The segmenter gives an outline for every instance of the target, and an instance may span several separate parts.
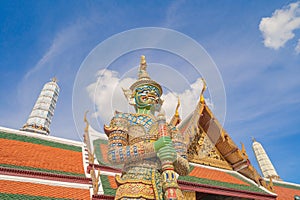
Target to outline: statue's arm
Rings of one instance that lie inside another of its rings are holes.
[[[109,138],[108,147],[108,160],[109,160],[111,164],[122,164],[126,162],[137,161],[146,158],[148,158],[156,156],[156,153],[154,148],[154,144],[152,143],[139,142],[131,145],[128,142],[128,131],[127,120],[123,119],[115,118],[113,118],[112,122],[109,127],[105,126],[105,131]]]
[[[109,138],[108,156],[108,160],[113,164],[122,164],[126,162],[137,161],[146,158],[148,158],[156,156],[153,143],[148,143],[140,142],[132,145],[128,145],[124,136],[126,136],[126,133],[120,133],[118,130],[117,132],[113,132]],[[118,139],[114,139],[117,137],[114,135],[118,135]]]
[[[180,175],[184,175],[182,176],[188,175],[190,169],[189,168],[189,163],[187,159],[187,148],[182,136],[179,132],[174,132],[176,133],[172,134],[172,139],[173,145],[177,153],[177,157],[173,164],[174,166],[175,171]]]

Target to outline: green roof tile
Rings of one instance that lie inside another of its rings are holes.
[[[116,192],[116,191],[117,190],[112,188],[108,179],[108,176],[106,175],[100,175],[100,177],[102,185],[104,192],[105,195],[115,196]]]
[[[44,140],[39,138],[29,137],[27,136],[14,134],[10,133],[6,133],[2,131],[0,131],[0,138],[12,140],[16,140],[18,141],[31,143],[43,145],[53,147],[69,150],[79,152],[83,151],[81,147],[65,144],[60,143],[51,141]]]
[[[16,194],[0,193],[0,199],[3,200],[72,200],[68,198],[55,198],[51,197],[35,196],[26,195]]]

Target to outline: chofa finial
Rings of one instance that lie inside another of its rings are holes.
[[[178,117],[179,117],[179,111],[180,103],[180,99],[178,96],[178,100],[175,112],[175,116]]]
[[[205,100],[203,94],[207,87],[206,82],[204,78],[201,78],[201,79],[203,83],[203,87],[200,95],[200,99],[201,103],[205,103]]]
[[[172,126],[177,126],[181,121],[179,113],[180,101],[179,97],[178,96],[178,100],[176,108],[175,113],[170,122],[170,124],[174,125]]]

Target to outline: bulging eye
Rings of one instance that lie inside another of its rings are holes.
[[[146,95],[150,92],[147,90],[143,90],[143,92],[142,93]]]

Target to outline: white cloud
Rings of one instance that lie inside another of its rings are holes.
[[[300,28],[300,1],[297,2],[293,3],[292,3],[288,5],[288,6],[281,9],[277,9],[272,15],[272,17],[268,17],[262,18],[261,22],[260,23],[259,28],[263,35],[264,39],[264,45],[267,47],[275,49],[279,49],[279,48],[284,46],[286,42],[293,38],[294,38],[295,34],[294,35],[293,31]]]
[[[107,123],[112,118],[114,110],[118,110],[124,112],[132,112],[133,110],[129,105],[125,97],[121,88],[129,88],[130,86],[135,80],[131,78],[125,78],[121,80],[118,73],[119,72],[108,70],[103,69],[98,72],[97,77],[97,81],[89,85],[87,89],[89,96],[97,108],[95,112],[93,113],[94,117],[99,117],[103,121]],[[190,85],[192,86],[180,93],[172,92],[165,91],[162,97],[164,101],[162,108],[165,112],[168,119],[170,119],[174,114],[177,103],[177,97],[179,97],[181,102],[180,113],[183,119],[185,117],[193,111],[199,99],[199,95],[201,91],[202,87],[202,82],[200,78]]]
[[[298,39],[298,42],[295,48],[296,53],[299,54],[300,52],[300,39]]]
[[[181,104],[180,109],[180,113],[182,117],[183,118],[187,116],[189,114],[194,110],[199,99],[199,97],[202,87],[203,84],[200,78],[195,81],[195,82],[191,84],[191,88],[185,90],[181,93],[172,92],[167,92],[166,94],[162,95],[162,99],[164,99],[164,103],[162,107],[166,113],[166,114],[170,119],[174,114],[177,103],[177,97],[181,98],[180,99]]]
[[[118,77],[118,72],[104,69],[98,71],[97,77],[97,81],[91,84],[87,87],[87,91],[91,100],[92,100],[96,107],[96,111],[93,114],[94,117],[99,117],[105,122],[109,122],[112,117],[115,110],[127,112],[129,108],[126,98],[123,94],[122,87],[126,88],[131,84],[134,80],[130,78],[126,78],[121,80]]]

